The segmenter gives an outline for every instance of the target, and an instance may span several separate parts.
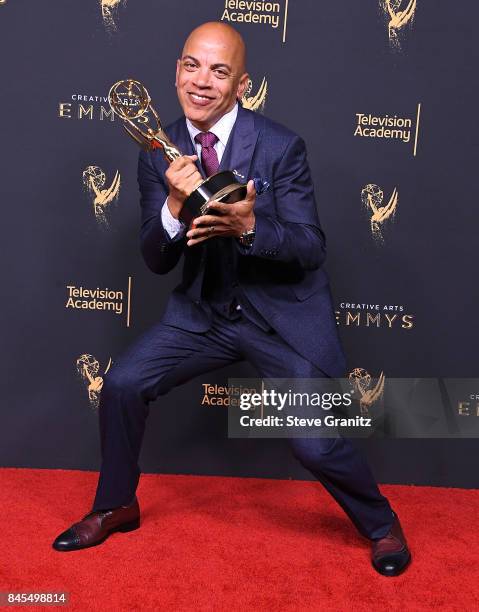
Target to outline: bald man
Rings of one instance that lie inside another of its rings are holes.
[[[101,471],[92,511],[59,536],[52,545],[58,551],[71,551],[102,543],[112,532],[134,530],[140,526],[140,511],[135,493],[140,475],[138,460],[150,403],[174,387],[204,373],[246,359],[265,378],[309,378],[339,377],[344,374],[345,364],[336,329],[327,276],[322,267],[325,257],[325,239],[319,223],[304,141],[287,128],[242,108],[240,103],[248,83],[244,41],[234,29],[224,23],[207,23],[192,31],[186,42],[176,68],[176,90],[184,115],[165,130],[184,155],[168,165],[159,149],[139,154],[138,178],[141,195],[141,250],[147,266],[158,275],[170,272],[184,255],[182,283],[173,291],[161,320],[123,353],[104,378],[99,407],[102,455]],[[320,481],[348,515],[360,533],[372,541],[372,565],[384,575],[396,575],[409,563],[410,555],[398,520],[386,498],[382,496],[364,459],[347,439],[299,438],[290,440],[293,454]],[[210,202],[207,212],[186,228],[180,217],[185,199],[204,179],[223,169],[231,169],[248,184],[245,199],[233,204]]]

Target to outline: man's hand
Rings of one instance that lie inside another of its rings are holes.
[[[193,246],[209,238],[217,236],[224,237],[231,236],[240,237],[242,233],[251,230],[255,224],[255,216],[253,210],[256,197],[254,183],[251,179],[247,185],[247,193],[244,200],[233,203],[225,204],[217,201],[213,201],[208,204],[208,210],[214,210],[217,214],[208,214],[195,218],[192,223],[191,228],[186,235],[189,239],[186,245]]]
[[[174,160],[169,166],[165,173],[169,189],[169,193],[167,201],[168,207],[173,217],[178,218],[185,200],[203,180],[203,179],[194,162],[199,158],[195,155],[185,155]]]

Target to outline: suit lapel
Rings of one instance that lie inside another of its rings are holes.
[[[258,137],[259,131],[255,126],[254,113],[244,109],[239,104],[237,118],[234,126],[229,138],[219,169],[235,171],[240,182],[246,182],[249,176],[251,162]]]

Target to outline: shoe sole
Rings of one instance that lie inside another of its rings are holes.
[[[80,546],[72,548],[56,548],[52,546],[56,551],[61,552],[70,552],[80,550],[82,550],[96,546],[97,546],[105,542],[108,537],[114,533],[118,532],[125,533],[133,531],[140,527],[140,520],[139,518],[132,521],[128,522],[118,526],[112,529],[101,539],[97,541],[86,546]]]

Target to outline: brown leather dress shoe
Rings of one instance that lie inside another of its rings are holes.
[[[385,576],[396,576],[405,570],[411,559],[411,555],[397,515],[395,515],[393,524],[390,530],[386,536],[372,541],[372,563],[374,568],[381,574]]]
[[[53,548],[58,551],[70,551],[86,548],[100,544],[106,540],[108,536],[115,532],[127,532],[137,529],[140,525],[140,511],[137,499],[135,498],[131,505],[104,511],[93,511],[84,516],[79,522],[75,523],[68,529],[59,535],[52,544]]]

